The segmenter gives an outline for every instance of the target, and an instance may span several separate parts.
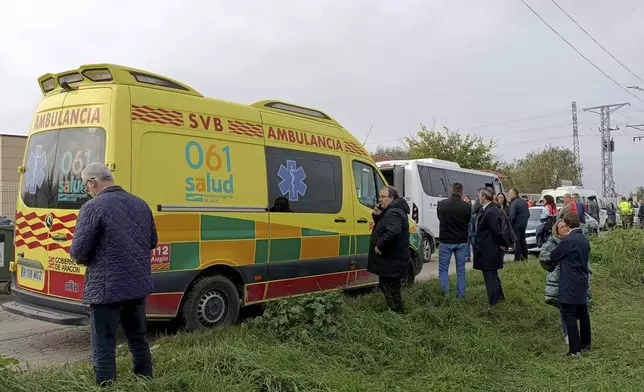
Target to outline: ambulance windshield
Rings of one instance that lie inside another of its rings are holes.
[[[26,206],[34,208],[63,209],[78,209],[89,198],[84,189],[84,185],[81,178],[81,172],[87,164],[95,162],[104,162],[105,156],[105,131],[101,128],[69,128],[67,129],[53,130],[32,134],[29,140],[25,156],[25,172],[22,177],[21,197]]]

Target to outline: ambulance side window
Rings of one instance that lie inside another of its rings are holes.
[[[342,173],[341,160],[338,156],[272,147],[266,147],[266,151],[269,211],[273,213],[283,213],[287,212],[302,213],[325,213],[332,214],[339,213],[342,209]]]
[[[363,205],[371,209],[373,209],[378,202],[379,189],[384,186],[384,183],[376,173],[374,168],[371,166],[358,161],[353,161],[352,165],[355,185],[358,201]]]

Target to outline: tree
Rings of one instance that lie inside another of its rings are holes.
[[[633,198],[635,201],[644,200],[644,186],[638,186],[635,190],[635,191],[630,192],[630,197],[634,197]]]
[[[378,146],[375,152],[370,154],[375,162],[390,160],[406,160],[409,156],[407,148],[394,146],[388,147]]]
[[[499,167],[499,162],[493,150],[497,140],[486,140],[482,137],[470,134],[462,134],[457,131],[451,131],[444,125],[442,131],[438,131],[433,128],[431,130],[421,123],[421,129],[415,137],[406,137],[405,141],[409,149],[409,156],[411,159],[432,158],[457,162],[461,167],[471,169],[480,169],[497,170]]]
[[[539,193],[544,189],[556,188],[561,185],[561,180],[570,180],[575,184],[579,184],[581,169],[576,167],[573,153],[570,149],[548,145],[545,149],[534,151],[528,154],[523,158],[514,161],[505,165],[502,169],[507,179],[507,188],[512,187],[517,188],[524,193]]]

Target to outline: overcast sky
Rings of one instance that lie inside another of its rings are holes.
[[[111,62],[160,73],[189,84],[205,95],[244,103],[274,98],[324,110],[362,140],[374,125],[366,147],[374,151],[378,144],[395,145],[401,137],[417,131],[420,123],[441,125],[499,139],[497,153],[504,160],[516,159],[549,143],[572,148],[571,101],[578,101],[581,153],[586,187],[601,191],[599,116],[581,111],[583,107],[626,102],[633,105],[614,114],[616,151],[613,157],[618,191],[626,191],[644,183],[640,170],[644,160],[644,144],[631,141],[638,131],[624,129],[627,122],[644,123],[644,104],[618,87],[581,58],[518,0],[438,0],[234,1],[65,1],[1,1],[0,6],[0,80],[4,93],[0,95],[0,133],[26,134],[35,108],[41,96],[36,80],[42,73],[69,70],[88,63]],[[644,1],[635,0],[598,1],[558,0],[559,4],[623,63],[644,79],[644,27]],[[624,86],[643,84],[602,51],[549,0],[526,0],[542,17],[602,69]],[[632,91],[644,100],[644,92]],[[539,116],[530,120],[508,121]]]

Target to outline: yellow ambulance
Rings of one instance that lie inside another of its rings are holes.
[[[109,64],[97,64],[58,74],[45,74],[37,80],[44,95],[32,122],[21,174],[20,193],[17,204],[14,261],[10,263],[14,301],[2,305],[8,311],[60,324],[81,324],[87,321],[86,309],[81,303],[85,270],[70,259],[69,252],[79,208],[88,199],[79,173],[91,162],[105,162],[113,172],[116,182],[126,190],[144,199],[154,212],[160,243],[150,256],[155,288],[146,302],[149,319],[181,319],[190,330],[235,323],[241,307],[281,298],[334,289],[364,287],[376,284],[378,279],[366,271],[372,212],[383,178],[369,155],[359,142],[333,118],[318,110],[272,100],[245,105],[207,98],[183,83],[153,73]],[[412,222],[412,259],[409,276],[416,277],[422,266],[417,251],[417,234]]]

